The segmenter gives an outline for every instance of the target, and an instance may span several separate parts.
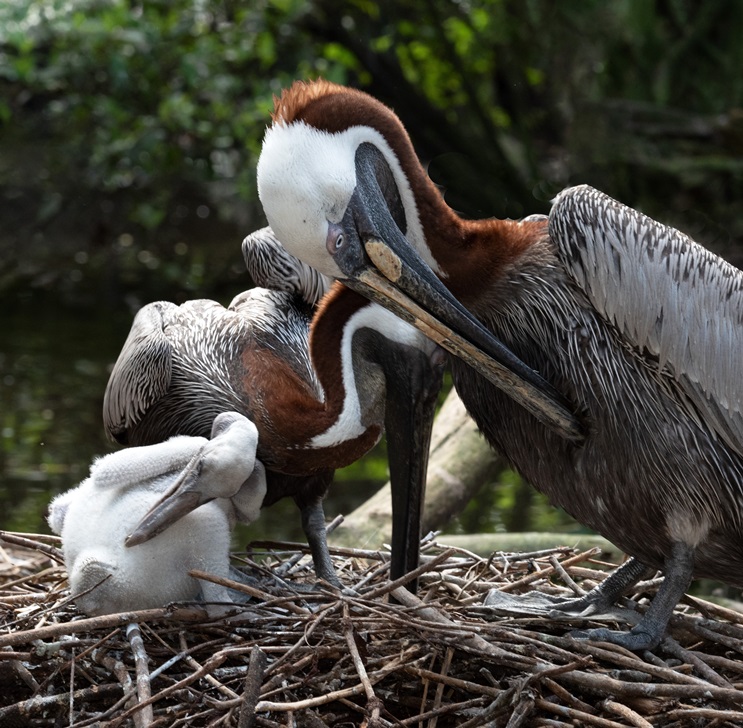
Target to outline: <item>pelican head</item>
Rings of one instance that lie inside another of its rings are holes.
[[[427,246],[420,221],[415,197],[397,154],[377,126],[390,128],[388,132],[410,144],[406,132],[390,109],[366,94],[322,81],[311,84],[295,84],[278,103],[273,126],[267,130],[257,171],[259,196],[274,233],[288,251],[327,276],[343,280],[353,272],[348,256],[341,253],[354,247],[347,244],[347,236],[355,233],[357,246],[376,233],[378,237],[385,233],[392,238],[403,236],[406,246],[412,245],[432,269],[442,273]],[[296,97],[299,104],[330,101],[329,114],[336,109],[343,112],[342,119],[334,119],[339,126],[345,118],[346,126],[329,130],[316,120],[312,123],[296,117],[293,101]],[[373,112],[365,121],[363,114],[354,120],[353,111],[365,111],[369,106]]]
[[[580,439],[580,428],[557,391],[516,357],[466,310],[439,279],[446,278],[446,270],[433,256],[424,234],[425,222],[433,220],[429,181],[424,175],[404,127],[391,110],[365,93],[321,81],[308,84],[297,83],[277,100],[273,125],[266,133],[257,172],[259,197],[274,233],[289,252],[326,275],[336,278],[415,325],[439,344],[461,358],[567,438]],[[427,205],[425,214],[419,208],[419,200]],[[444,202],[437,198],[439,213]]]
[[[125,541],[126,546],[131,547],[144,543],[171,526],[193,510],[215,499],[230,499],[236,496],[248,482],[256,469],[257,428],[248,418],[236,412],[225,412],[218,415],[214,420],[210,439],[197,449],[169,489],[145,515]],[[265,493],[265,479],[257,496],[254,510],[257,515]]]

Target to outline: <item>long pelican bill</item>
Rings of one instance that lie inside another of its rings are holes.
[[[568,440],[579,441],[585,437],[582,428],[562,394],[536,372],[518,358],[474,317],[449,291],[411,245],[393,218],[377,180],[374,167],[357,158],[357,185],[342,225],[349,239],[337,250],[330,250],[335,262],[344,274],[343,282],[413,325],[449,352],[461,359],[557,433]]]
[[[344,284],[382,305],[412,325],[449,352],[462,360],[524,407],[542,422],[567,439],[579,441],[585,437],[580,424],[564,403],[564,398],[545,380],[515,356],[492,335],[482,336],[476,325],[472,330],[473,337],[481,340],[482,348],[430,313],[374,269],[370,267],[359,272],[357,279],[344,279]],[[463,328],[470,329],[468,318],[462,318]]]
[[[189,463],[173,485],[163,497],[148,511],[125,541],[125,546],[132,547],[147,542],[164,531],[183,517],[201,505],[214,499],[204,496],[198,489],[200,451]]]

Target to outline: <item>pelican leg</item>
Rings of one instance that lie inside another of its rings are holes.
[[[328,549],[325,517],[321,494],[302,497],[298,496],[294,498],[300,510],[303,529],[306,535],[313,561],[315,573],[318,579],[324,580],[337,587],[341,588],[341,583],[333,565]]]
[[[641,621],[628,632],[620,632],[602,628],[573,632],[572,636],[581,639],[610,642],[634,651],[651,649],[658,645],[664,636],[669,620],[677,603],[689,587],[693,574],[694,554],[693,547],[681,542],[673,542],[671,554],[666,560],[664,571],[664,581]]]
[[[385,429],[386,433],[392,500],[392,534],[390,576],[393,580],[418,567],[423,509],[431,433],[438,394],[441,388],[445,358],[443,350],[437,348],[431,356],[418,350],[403,351],[399,349],[390,351],[382,364],[386,377]],[[410,581],[406,586],[413,594],[417,589],[417,581]]]
[[[619,598],[638,582],[650,569],[633,556],[612,572],[608,577],[586,594],[578,598],[560,602],[555,605],[555,612],[563,613],[567,612],[585,616],[609,611]]]

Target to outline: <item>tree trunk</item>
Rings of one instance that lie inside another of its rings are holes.
[[[509,553],[542,551],[564,546],[576,548],[581,551],[596,547],[601,549],[600,557],[605,560],[615,562],[621,561],[623,552],[603,537],[595,534],[572,534],[568,533],[527,531],[514,533],[487,533],[442,535],[436,540],[442,544],[455,547],[484,556],[497,552]]]

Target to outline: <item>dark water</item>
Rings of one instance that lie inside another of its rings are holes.
[[[103,395],[110,370],[128,333],[133,314],[124,307],[75,309],[29,295],[28,300],[16,300],[4,306],[0,328],[0,528],[25,532],[50,532],[43,515],[52,495],[75,486],[86,476],[93,457],[113,451],[119,447],[108,441],[103,431],[101,416]],[[340,473],[325,506],[328,517],[349,512],[371,494],[385,480],[384,459],[377,454],[365,462]],[[285,500],[263,511],[260,519],[246,531],[239,531],[239,538],[303,540],[298,512],[292,501]]]

